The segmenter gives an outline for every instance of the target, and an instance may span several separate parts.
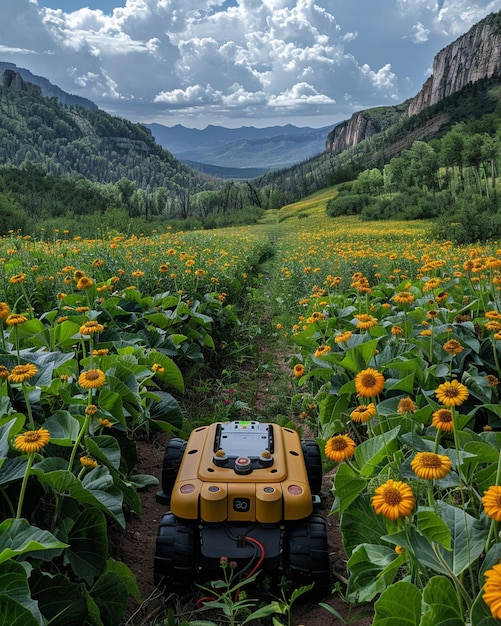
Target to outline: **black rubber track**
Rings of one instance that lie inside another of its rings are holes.
[[[186,522],[177,518],[170,512],[162,516],[158,529],[154,562],[154,577],[156,586],[163,583],[176,588],[190,586],[196,577],[199,554],[198,530],[195,524]]]
[[[304,459],[308,477],[310,488],[313,494],[317,494],[320,493],[322,486],[322,481],[323,473],[321,452],[316,441],[312,440],[302,440],[301,443]]]

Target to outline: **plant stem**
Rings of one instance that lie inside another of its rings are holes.
[[[16,519],[20,519],[22,514],[22,509],[26,490],[29,477],[35,454],[34,452],[29,454],[27,464],[24,475],[19,497],[16,515]]]

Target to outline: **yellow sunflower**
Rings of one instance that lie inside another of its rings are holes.
[[[444,405],[449,407],[452,406],[460,406],[468,398],[469,394],[467,387],[455,379],[441,384],[436,390],[435,393],[439,402]]]
[[[454,355],[456,355],[462,352],[464,348],[460,342],[454,339],[450,339],[452,340],[448,340],[443,346],[443,349],[448,353]]]
[[[8,281],[12,284],[17,284],[21,283],[25,281],[27,277],[27,273],[20,273],[13,276]]]
[[[153,372],[160,374],[166,373],[165,372],[165,368],[159,363],[154,363],[151,368]]]
[[[105,384],[106,380],[106,376],[102,370],[95,368],[97,369],[93,369],[87,370],[81,373],[78,381],[81,386],[86,389],[92,389],[101,387]]]
[[[482,500],[485,512],[489,517],[497,522],[501,521],[501,486],[491,485],[484,493]]]
[[[40,451],[50,440],[50,434],[48,430],[43,428],[39,428],[41,429],[28,431],[16,436],[14,444],[17,449],[24,453],[32,453]]]
[[[349,436],[343,435],[337,435],[332,437],[326,442],[324,451],[326,456],[330,459],[336,462],[341,462],[353,456],[356,446],[355,442]]]
[[[347,331],[338,335],[334,338],[335,343],[346,343],[350,339],[352,335],[352,331]]]
[[[372,505],[377,515],[381,514],[385,517],[391,520],[396,520],[402,517],[405,517],[411,514],[415,505],[414,495],[410,486],[403,482],[390,479],[387,482],[375,489],[375,494],[372,499]]]
[[[0,365],[0,380],[4,380],[7,379],[10,373],[10,372],[6,366],[2,365]]]
[[[414,413],[418,408],[414,401],[409,397],[405,397],[400,400],[397,407],[397,414],[403,415],[407,413]]]
[[[8,381],[12,383],[21,383],[33,377],[37,374],[38,370],[37,366],[31,363],[28,363],[24,365],[17,365],[13,368],[8,376]]]
[[[368,314],[359,314],[354,317],[358,320],[356,325],[358,329],[364,330],[368,329],[378,324],[378,319],[375,317]]]
[[[350,414],[351,421],[358,422],[362,423],[366,422],[376,415],[377,411],[375,406],[372,402],[367,405],[360,405],[353,410]]]
[[[90,288],[93,284],[93,280],[85,275],[78,279],[76,287],[79,289],[84,290]]]
[[[11,313],[13,314],[8,315],[6,319],[6,324],[9,326],[13,326],[21,324],[27,321],[29,319],[28,318],[21,314]]]
[[[442,408],[433,413],[432,418],[432,425],[438,430],[449,432],[453,431],[454,427],[453,416],[451,410]]]
[[[493,617],[498,620],[501,619],[501,563],[498,563],[484,573],[486,581],[483,587],[483,599],[489,608]]]
[[[80,457],[80,462],[83,467],[88,468],[94,468],[98,466],[98,462],[95,459],[88,455],[84,455]]]
[[[403,305],[412,303],[415,299],[414,295],[407,291],[403,291],[394,295],[392,299],[395,303],[399,304],[403,304]]]
[[[104,326],[95,320],[91,320],[84,323],[79,329],[79,333],[83,335],[88,335],[101,332],[104,330]]]
[[[296,378],[300,378],[304,375],[305,371],[305,366],[299,363],[295,365],[294,364],[293,372],[294,370],[294,375]]]
[[[10,307],[4,302],[0,302],[0,319],[2,320],[6,318],[10,315],[11,311]]]
[[[442,455],[430,452],[418,452],[411,462],[411,467],[418,477],[427,480],[440,479],[447,475],[451,468],[451,461],[446,455]]]
[[[383,374],[372,368],[368,368],[356,374],[355,381],[355,385],[358,397],[373,398],[383,391],[385,383],[385,380]]]
[[[314,356],[318,358],[327,353],[331,351],[331,347],[327,345],[323,345],[318,347],[314,354]]]

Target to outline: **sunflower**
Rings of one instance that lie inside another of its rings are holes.
[[[80,278],[79,278],[76,286],[78,290],[79,289],[84,290],[90,288],[93,284],[93,280],[85,275]]]
[[[79,329],[79,333],[83,335],[88,335],[101,332],[104,330],[104,326],[95,320],[91,320],[84,323]]]
[[[331,351],[331,347],[327,345],[323,345],[318,347],[314,354],[314,356],[318,358]]]
[[[451,406],[460,406],[468,398],[469,394],[467,387],[455,379],[441,384],[436,390],[435,393],[439,402],[448,407]]]
[[[486,581],[483,587],[483,600],[488,605],[492,615],[496,619],[501,619],[501,563],[498,563],[484,573]]]
[[[6,366],[2,365],[0,365],[0,380],[4,380],[7,379],[10,373],[10,372]]]
[[[433,310],[429,310],[426,314],[426,317],[433,320],[434,319],[435,319],[439,316],[440,312],[438,310],[434,309],[431,309]]]
[[[80,462],[83,467],[88,468],[94,468],[98,466],[98,462],[95,459],[88,455],[84,455],[80,457]]]
[[[391,328],[391,333],[396,336],[399,336],[403,334],[404,332],[403,328],[402,327],[397,325],[393,325]]]
[[[6,319],[6,324],[9,326],[13,326],[24,323],[24,322],[28,321],[28,318],[21,314],[11,313],[13,314],[8,315]]]
[[[151,368],[153,372],[160,374],[166,373],[165,372],[165,368],[159,363],[154,363]]]
[[[499,380],[496,376],[489,374],[488,373],[485,377],[487,383],[489,387],[493,388],[498,386],[497,385],[499,384]]]
[[[410,486],[403,482],[390,479],[385,483],[377,488],[372,499],[372,505],[377,515],[381,514],[385,517],[391,520],[396,520],[402,517],[405,517],[411,514],[415,505],[414,495]]]
[[[372,368],[367,368],[356,375],[355,380],[355,385],[358,397],[372,398],[378,395],[384,388],[385,380],[383,374]]]
[[[99,349],[94,349],[92,353],[93,356],[104,356],[108,354],[109,352],[109,348],[103,348]]]
[[[300,378],[304,375],[305,371],[305,368],[303,364],[297,363],[299,364],[294,365],[293,372],[294,370],[294,375],[296,378]]]
[[[501,486],[493,485],[488,488],[484,493],[482,500],[484,507],[485,512],[489,517],[497,522],[501,521]]]
[[[376,415],[377,411],[375,406],[372,402],[367,405],[360,405],[353,410],[350,414],[351,420],[355,422],[366,422]]]
[[[13,368],[8,376],[8,381],[12,383],[21,383],[31,378],[37,374],[38,370],[37,366],[31,363],[28,363],[24,365],[18,365]]]
[[[2,320],[6,318],[10,315],[11,311],[10,307],[4,302],[0,302],[0,319]]]
[[[105,418],[99,418],[98,420],[101,426],[105,427],[106,428],[110,428],[112,427],[112,423],[109,419]]]
[[[17,284],[21,283],[25,281],[27,277],[27,273],[20,273],[13,276],[8,281],[12,284]]]
[[[427,480],[440,479],[447,475],[451,468],[451,461],[447,456],[429,452],[418,452],[411,462],[411,467],[418,477]]]
[[[501,313],[497,311],[493,310],[494,311],[488,311],[485,313],[485,317],[489,319],[501,320]]]
[[[403,305],[412,303],[415,299],[414,295],[407,291],[403,291],[394,295],[392,299],[395,303],[399,304],[403,304]]]
[[[356,326],[360,329],[365,330],[377,325],[379,320],[375,317],[368,314],[359,314],[354,317],[358,320]]]
[[[78,381],[81,386],[86,389],[92,389],[101,387],[105,384],[106,380],[105,374],[102,370],[98,369],[92,369],[84,371],[80,375]]]
[[[454,430],[454,426],[453,417],[451,410],[442,408],[434,412],[432,416],[432,425],[438,430],[449,432]]]
[[[397,414],[403,415],[407,413],[414,413],[418,408],[414,401],[410,397],[406,397],[401,399],[398,404],[397,409]]]
[[[324,451],[326,456],[330,459],[336,462],[341,462],[353,456],[356,446],[355,442],[349,436],[343,435],[337,435],[332,437],[326,442]]]
[[[32,453],[40,451],[50,440],[50,434],[48,430],[41,427],[40,429],[27,431],[15,437],[14,446],[23,453]]]
[[[448,340],[443,346],[443,349],[449,354],[456,355],[462,352],[464,348],[464,346],[458,341],[454,339],[450,339],[452,340]]]
[[[335,343],[346,343],[350,339],[352,335],[352,331],[347,331],[338,335],[334,338]]]

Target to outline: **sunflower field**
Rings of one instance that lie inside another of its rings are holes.
[[[501,620],[501,407],[499,403],[501,343],[501,243],[456,248],[449,242],[430,241],[426,222],[360,222],[355,218],[325,220],[325,214],[299,207],[299,215],[286,206],[284,214],[259,226],[227,230],[126,237],[118,234],[102,241],[71,238],[68,232],[44,233],[37,239],[12,232],[0,242],[0,614],[25,625],[120,625],[131,597],[140,598],[136,582],[127,565],[109,556],[108,525],[125,526],[127,510],[140,514],[139,490],[157,482],[156,477],[136,473],[136,438],[159,430],[176,435],[185,419],[179,401],[197,372],[221,367],[238,341],[252,290],[259,289],[273,306],[261,334],[277,333],[287,354],[294,391],[289,412],[313,432],[324,453],[325,471],[332,475],[333,506],[330,514],[338,519],[348,560],[346,601],[354,604],[375,603],[374,624],[492,626]],[[266,281],[260,272],[267,259]]]

